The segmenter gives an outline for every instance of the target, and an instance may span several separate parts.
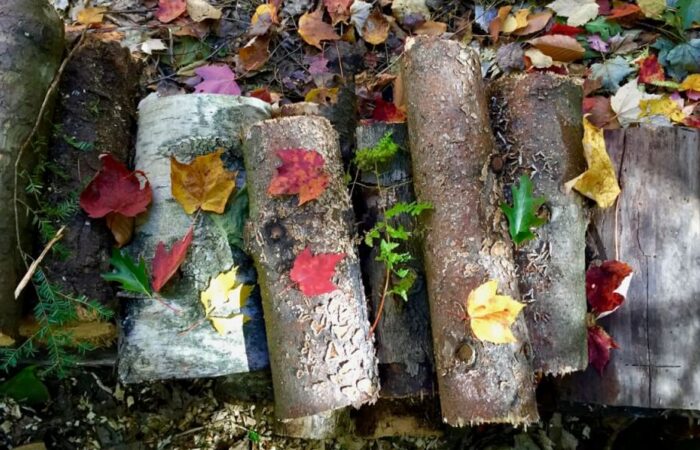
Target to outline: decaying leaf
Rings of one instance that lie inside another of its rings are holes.
[[[154,258],[151,265],[152,285],[154,292],[160,292],[161,288],[168,282],[177,271],[186,258],[187,252],[193,239],[193,227],[191,226],[183,238],[173,244],[170,250],[166,250],[165,244],[161,241],[157,245]]]
[[[239,51],[239,59],[245,71],[250,72],[257,70],[264,66],[264,65],[270,57],[269,48],[270,37],[266,35],[256,36],[252,39],[243,47]],[[240,87],[238,92],[240,93]]]
[[[406,116],[405,112],[394,104],[383,100],[381,98],[374,100],[374,108],[372,114],[372,120],[379,122],[390,123],[402,123],[406,121]]]
[[[489,33],[493,42],[497,42],[500,34],[501,34],[504,24],[512,8],[510,5],[506,5],[499,8],[497,15],[489,24]]]
[[[158,8],[155,14],[156,19],[163,23],[167,23],[171,22],[186,12],[187,8],[187,4],[186,0],[158,0]]]
[[[322,0],[332,20],[332,24],[335,25],[341,22],[346,23],[350,17],[351,13],[350,11],[350,7],[354,0]]]
[[[583,112],[588,118],[592,125],[593,125],[597,128],[619,128],[619,124],[614,112],[611,107],[610,98],[602,96],[584,97],[583,104]]]
[[[562,35],[545,35],[527,41],[532,45],[538,49],[543,53],[551,57],[556,61],[565,62],[572,62],[583,58],[585,50],[573,37]]]
[[[195,74],[203,80],[195,86],[195,92],[200,93],[207,93],[233,95],[241,95],[241,89],[235,81],[235,75],[231,69],[225,64],[214,64],[199,67],[195,70]]]
[[[509,225],[509,230],[511,237],[516,244],[520,244],[537,236],[531,230],[546,223],[545,219],[539,217],[537,214],[538,209],[545,201],[545,197],[533,197],[533,184],[529,177],[521,174],[518,187],[514,183],[511,187],[513,202],[512,206],[502,202],[500,207],[508,219]]]
[[[268,188],[268,195],[299,195],[299,205],[318,198],[325,190],[329,181],[329,175],[324,171],[325,163],[322,155],[315,150],[299,149],[286,149],[277,151],[277,155],[283,163],[277,169],[277,174],[272,180]]]
[[[610,207],[615,201],[620,192],[615,171],[605,146],[603,131],[593,126],[588,119],[584,117],[584,135],[583,139],[584,155],[589,168],[582,174],[566,183],[566,190],[575,189],[583,195],[596,201],[599,207],[604,208]]]
[[[290,275],[291,280],[296,283],[303,294],[310,297],[335,291],[337,287],[332,281],[338,263],[346,257],[345,253],[321,253],[313,255],[309,247],[306,247],[295,259]]]
[[[107,8],[101,7],[88,7],[90,8],[85,8],[80,11],[77,16],[77,22],[81,24],[88,25],[101,23],[103,21],[104,15],[107,11]]]
[[[117,247],[122,247],[130,241],[133,235],[134,225],[135,221],[133,217],[127,217],[117,213],[110,213],[105,216],[106,224],[112,233],[117,243]]]
[[[273,24],[278,24],[277,9],[276,4],[270,3],[264,3],[257,7],[251,19],[251,25],[248,31],[248,36],[261,36],[266,34]]]
[[[601,326],[596,325],[588,326],[588,345],[589,363],[602,375],[604,369],[608,363],[610,358],[610,349],[619,348],[618,344],[609,336]]]
[[[545,11],[537,13],[530,13],[527,18],[527,26],[523,28],[517,30],[513,32],[514,35],[521,36],[529,35],[540,31],[544,29],[547,25],[551,19],[553,15],[551,11]]]
[[[586,273],[586,291],[587,299],[593,313],[599,318],[603,317],[613,312],[621,306],[625,299],[633,273],[633,269],[626,263],[614,260],[604,261],[600,266],[593,266],[588,269]]]
[[[554,60],[550,56],[546,55],[536,48],[530,48],[525,52],[524,56],[529,59],[533,67],[541,69],[545,69],[550,67],[554,64]]]
[[[558,16],[567,18],[567,25],[572,26],[579,26],[585,24],[599,15],[599,6],[596,0],[557,0],[547,6],[556,12]]]
[[[245,306],[254,286],[244,284],[237,281],[237,275],[238,267],[234,267],[229,271],[223,272],[211,279],[209,285],[206,290],[202,291],[200,295],[200,300],[204,307],[206,318],[210,320],[216,331],[223,335],[240,328],[249,318],[241,311]]]
[[[331,25],[323,21],[323,10],[319,8],[315,11],[311,13],[307,12],[299,19],[299,34],[305,42],[322,50],[321,42],[327,40],[339,40],[340,36],[336,33]]]
[[[661,17],[667,6],[666,0],[637,0],[637,3],[643,13],[647,17],[657,19]]]
[[[639,70],[639,82],[644,83],[649,83],[649,84],[665,80],[665,76],[663,68],[659,62],[656,55],[652,54],[639,62],[640,69]]]
[[[639,106],[641,112],[639,117],[641,118],[657,116],[661,116],[669,119],[669,121],[677,123],[683,123],[687,115],[684,113],[683,109],[679,103],[675,101],[668,96],[659,96],[655,98],[641,99]]]
[[[467,313],[472,331],[479,340],[499,344],[513,343],[517,341],[510,328],[525,305],[506,295],[497,295],[498,280],[489,280],[470,292],[467,301]]]
[[[366,42],[373,45],[378,45],[386,41],[388,37],[390,25],[388,21],[380,9],[374,9],[368,17],[364,24],[361,35]]]
[[[393,0],[391,4],[392,14],[401,24],[408,25],[414,25],[420,22],[430,20],[430,12],[426,4],[426,0]]]
[[[223,12],[218,8],[214,7],[205,0],[186,0],[187,11],[190,18],[196,22],[200,22],[207,19],[212,19],[217,20],[221,18]]]
[[[200,208],[206,211],[211,211],[219,214],[223,213],[229,197],[235,188],[235,179],[236,173],[227,171],[224,166],[221,157],[224,152],[222,148],[217,151],[197,157],[189,164],[184,164],[171,157],[171,175],[172,195],[183,207],[187,214],[191,214]]]

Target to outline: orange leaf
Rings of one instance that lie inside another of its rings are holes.
[[[539,13],[532,13],[527,17],[528,22],[527,27],[514,31],[514,35],[522,36],[532,34],[540,31],[546,27],[553,15],[552,11],[547,11]]]
[[[497,42],[505,21],[513,6],[504,6],[498,9],[497,17],[493,19],[489,25],[489,33],[493,42]]]
[[[270,38],[266,35],[255,37],[239,50],[239,59],[245,71],[250,72],[254,71],[262,67],[266,63],[269,58],[269,46]]]
[[[155,16],[160,22],[165,23],[171,22],[183,14],[187,9],[186,0],[159,0],[158,4],[158,8],[155,14]]]
[[[639,6],[635,4],[627,3],[623,3],[616,7],[611,10],[611,14],[606,17],[606,20],[619,21],[627,22],[636,20],[637,18],[641,18],[643,14]]]
[[[418,35],[438,36],[444,34],[447,30],[447,24],[442,22],[432,21],[427,21],[414,28],[414,33]]]
[[[80,11],[77,16],[77,23],[88,25],[102,23],[104,15],[108,8],[100,7],[93,7],[91,8],[86,8]]]
[[[216,151],[196,158],[189,164],[184,164],[171,157],[171,175],[172,195],[183,207],[187,214],[191,214],[198,209],[215,212],[219,214],[223,213],[229,197],[235,188],[235,172],[229,172],[224,168],[221,156],[224,152],[223,148]]]
[[[351,15],[350,11],[350,7],[354,0],[324,0],[323,2],[332,20],[332,24],[335,25],[340,22],[347,23],[347,22]]]
[[[251,25],[248,31],[249,36],[260,36],[266,34],[272,25],[278,23],[277,10],[276,6],[269,3],[258,5],[254,14],[251,19]]]
[[[330,177],[323,171],[325,163],[322,155],[315,150],[297,149],[286,149],[277,151],[277,155],[283,163],[277,169],[277,174],[272,180],[268,188],[268,195],[299,195],[299,205],[318,198],[326,189]]]
[[[323,13],[322,9],[318,9],[312,13],[306,13],[299,19],[299,33],[305,42],[322,50],[320,43],[325,40],[339,40],[340,36],[336,33],[331,25],[323,21]]]
[[[174,243],[170,251],[166,250],[165,245],[162,241],[158,243],[152,263],[152,287],[155,292],[159,292],[164,285],[170,280],[184,261],[193,238],[193,228],[191,225],[184,237],[180,240]]]
[[[529,40],[528,43],[534,46],[542,52],[557,61],[564,62],[571,62],[581,59],[585,53],[585,49],[572,37],[564,35],[547,35]]]
[[[105,217],[107,225],[114,237],[118,248],[120,248],[132,239],[135,221],[133,217],[127,217],[118,213],[114,212],[108,214]]]
[[[374,45],[378,45],[386,41],[388,37],[390,25],[386,18],[379,9],[374,9],[368,17],[363,27],[362,34],[363,39],[368,43]]]

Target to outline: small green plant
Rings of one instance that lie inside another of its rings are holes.
[[[114,248],[111,256],[110,263],[114,268],[113,272],[101,274],[102,278],[106,280],[120,283],[123,290],[143,295],[149,298],[153,296],[149,277],[144,259],[142,257],[137,265],[127,254],[116,248]]]
[[[416,274],[407,264],[415,258],[410,252],[402,251],[402,247],[412,236],[412,232],[406,230],[402,224],[396,225],[396,217],[406,214],[412,217],[418,217],[423,211],[433,208],[429,203],[419,202],[398,202],[388,209],[382,208],[381,214],[382,218],[365,234],[364,241],[367,246],[372,247],[378,245],[379,251],[376,259],[385,265],[385,283],[375,320],[371,328],[370,333],[374,331],[381,317],[385,300],[387,295],[399,295],[404,301],[408,301],[408,292],[415,282]],[[374,147],[358,150],[354,159],[359,170],[374,172],[376,179],[380,179],[380,166],[389,162],[395,157],[399,150],[399,146],[395,143],[390,133],[386,133]],[[376,189],[384,189],[377,184]]]
[[[514,184],[511,187],[513,206],[503,203],[500,206],[508,219],[509,225],[509,230],[511,237],[516,244],[520,244],[536,237],[532,230],[545,224],[546,220],[537,215],[538,208],[545,203],[545,197],[533,197],[533,184],[529,177],[525,175],[521,175],[518,185]]]

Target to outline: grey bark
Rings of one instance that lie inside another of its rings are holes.
[[[343,181],[343,169],[336,133],[325,118],[310,116],[299,116],[268,120],[252,126],[245,136],[244,153],[250,201],[250,218],[246,232],[247,244],[255,260],[266,319],[275,402],[275,416],[282,421],[304,418],[298,422],[319,420],[308,416],[336,416],[332,411],[375,401],[378,392],[376,360],[372,340],[368,338],[369,322],[354,239],[354,219],[347,189]],[[319,198],[299,206],[296,196],[269,196],[267,190],[279,164],[276,152],[286,148],[302,148],[315,150],[323,156],[325,163],[324,169],[330,178],[328,186]],[[337,266],[333,281],[339,289],[327,294],[307,298],[292,282],[289,274],[295,259],[308,245],[313,253],[346,253]],[[310,427],[304,426],[302,432],[314,431]]]
[[[208,214],[204,212],[196,222],[193,241],[182,269],[182,278],[169,284],[162,292],[163,300],[181,311],[177,315],[155,300],[133,299],[128,301],[122,325],[119,370],[120,378],[128,383],[154,379],[217,376],[265,368],[268,364],[262,314],[253,297],[244,311],[252,320],[228,335],[219,335],[207,320],[203,320],[204,311],[200,301],[200,292],[208,287],[211,278],[240,264],[227,239],[226,232],[216,225]],[[145,98],[141,103],[136,148],[135,167],[146,172],[153,189],[153,202],[147,214],[138,219],[134,240],[128,250],[151,261],[157,242],[162,241],[168,246],[184,236],[192,220],[172,196],[170,177],[170,156],[174,156],[181,162],[189,162],[195,157],[223,148],[226,152],[222,158],[230,170],[241,166],[240,155],[241,136],[247,127],[270,116],[270,105],[256,99],[222,95],[203,94]],[[249,276],[247,282],[252,285],[254,277]]]
[[[588,362],[586,326],[585,261],[585,236],[588,220],[582,197],[575,192],[565,192],[564,184],[586,170],[582,144],[583,137],[581,106],[583,93],[581,86],[569,78],[543,73],[507,76],[497,81],[491,86],[494,121],[505,165],[503,177],[508,184],[515,183],[522,173],[532,178],[534,189],[534,196],[545,196],[548,222],[536,230],[537,238],[516,247],[515,256],[521,293],[530,304],[524,309],[533,350],[533,368],[546,374],[562,374],[585,369]]]
[[[443,419],[452,426],[500,422],[516,424],[528,424],[538,419],[534,393],[533,373],[528,356],[529,338],[522,313],[511,327],[518,342],[510,344],[494,344],[477,340],[471,333],[468,322],[458,316],[470,292],[489,279],[497,279],[500,292],[519,299],[517,280],[504,218],[499,209],[502,187],[489,168],[490,157],[496,152],[489,121],[488,106],[478,58],[474,52],[456,42],[434,38],[418,37],[407,42],[402,66],[415,189],[418,200],[432,203],[434,209],[423,216],[422,222],[425,232],[423,247],[439,390]]]

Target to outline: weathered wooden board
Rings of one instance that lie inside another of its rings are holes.
[[[593,220],[603,247],[597,251],[602,258],[618,259],[627,263],[635,270],[625,304],[599,322],[621,347],[612,351],[611,361],[601,377],[591,368],[562,385],[563,393],[567,399],[610,405],[653,408],[700,409],[700,353],[697,346],[700,341],[700,131],[676,127],[655,129],[635,128],[606,132],[606,146],[617,170],[622,191],[617,204],[617,227],[615,208],[599,212]]]
[[[252,319],[238,329],[225,335],[219,335],[205,317],[198,293],[207,288],[211,278],[236,266],[240,266],[241,282],[255,284],[255,272],[246,256],[232,247],[224,230],[216,225],[206,212],[197,219],[192,243],[179,280],[170,283],[162,293],[163,300],[180,312],[172,311],[159,302],[142,298],[128,300],[122,323],[122,334],[120,346],[119,375],[126,383],[156,379],[204,377],[251,371],[268,366],[267,349],[259,295],[254,291],[243,312]],[[150,97],[141,102],[136,148],[135,167],[146,172],[153,188],[153,202],[147,214],[138,219],[134,240],[128,251],[149,261],[158,242],[163,241],[168,246],[184,236],[193,219],[187,215],[171,194],[170,157],[174,155],[180,162],[188,163],[195,157],[223,148],[225,152],[222,159],[229,169],[242,169],[241,140],[245,128],[271,115],[268,103],[244,97],[204,94]]]

